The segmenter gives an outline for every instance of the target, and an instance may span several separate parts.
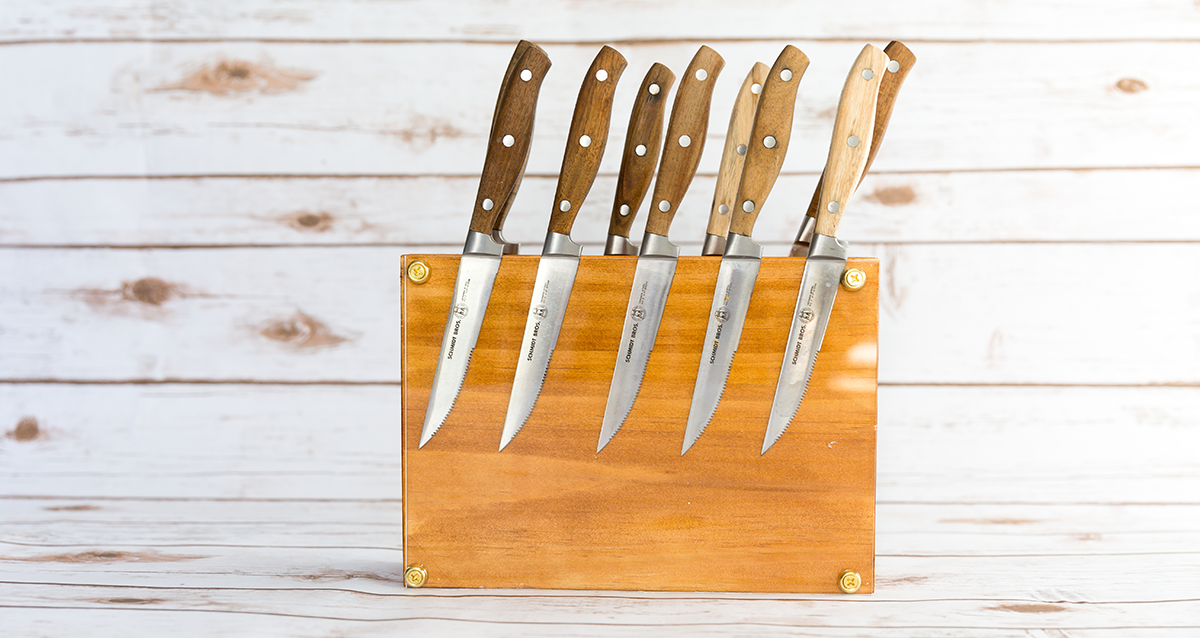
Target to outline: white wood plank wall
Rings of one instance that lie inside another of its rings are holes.
[[[800,3],[768,0],[659,2],[223,0],[0,0],[0,632],[7,636],[250,635],[625,635],[1194,636],[1200,632],[1200,120],[1200,5],[1190,0]],[[516,39],[542,43],[554,63],[542,89],[528,174],[507,227],[530,254],[540,246],[580,76],[601,43],[614,44],[630,61],[617,93],[609,151],[573,234],[595,255],[603,244],[628,113],[641,75],[657,60],[680,72],[700,43],[714,47],[728,62],[716,88],[705,155],[671,236],[697,255],[732,97],[753,61],[771,62],[785,43],[797,44],[813,61],[801,83],[790,154],[756,233],[773,255],[784,255],[823,164],[843,74],[863,42],[905,41],[919,58],[899,99],[886,141],[841,230],[857,254],[881,257],[878,592],[866,597],[616,593],[404,591],[401,581],[396,258],[403,253],[458,251],[465,233],[498,84]]]

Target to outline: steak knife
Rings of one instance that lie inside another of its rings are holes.
[[[730,222],[728,239],[718,273],[681,455],[687,452],[701,435],[714,415],[724,391],[760,265],[762,247],[750,238],[755,221],[780,171],[790,138],[797,87],[809,60],[799,49],[788,44],[776,61],[763,87],[755,117],[736,201],[737,205]]]
[[[702,256],[713,256],[723,254],[732,210],[734,206],[759,96],[770,69],[764,63],[756,62],[742,83],[731,113],[705,238],[701,252]]]
[[[859,183],[864,179],[876,156],[888,127],[897,94],[916,60],[915,55],[900,41],[892,41],[884,48],[884,52],[890,59],[887,66],[888,73],[881,79],[875,115],[875,120],[869,154]],[[820,195],[824,178],[824,172],[817,185],[805,217],[789,255],[795,257],[807,255],[811,238],[816,221]]]
[[[803,274],[797,302],[762,449],[763,454],[780,438],[794,417],[804,397],[826,329],[839,283],[847,262],[847,246],[835,236],[849,199],[865,170],[872,139],[879,87],[889,61],[881,49],[867,44],[852,66],[840,97],[818,210],[818,217]]]
[[[664,65],[655,62],[646,74],[635,100],[627,132],[605,250],[605,255],[637,255],[639,250],[629,240],[630,230],[657,167],[662,137],[662,129],[667,98],[676,76]]]
[[[530,145],[537,99],[542,82],[551,65],[549,58],[540,47],[531,44],[523,49],[513,68],[520,71],[508,75],[500,95],[500,105],[496,110],[479,187],[449,310],[419,446],[423,447],[444,423],[460,393],[485,315],[504,246],[491,236],[499,206],[510,199],[525,164]]]
[[[713,88],[725,62],[712,48],[702,45],[687,67],[674,102],[658,175],[628,303],[597,449],[597,453],[609,443],[626,420],[639,392],[673,279],[680,248],[668,240],[669,227],[696,172],[705,144]]]
[[[613,48],[606,46],[596,56],[583,81],[577,100],[568,138],[547,235],[538,268],[499,449],[503,450],[514,438],[528,419],[539,397],[564,317],[577,271],[582,247],[570,239],[570,232],[580,208],[594,181],[607,140],[615,86],[627,64],[625,58]]]

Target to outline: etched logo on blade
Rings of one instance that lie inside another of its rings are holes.
[[[636,321],[640,321],[644,319],[646,315],[645,308],[640,305],[634,307],[631,311],[630,315],[632,319]]]
[[[454,315],[460,318],[465,318],[469,312],[469,307],[465,304],[460,303],[455,305],[452,311]]]
[[[718,324],[722,324],[726,322],[729,318],[729,314],[728,310],[726,306],[723,306],[714,312],[714,316]]]
[[[812,321],[815,317],[815,312],[809,308],[805,308],[799,312],[798,316],[797,316],[800,321],[804,323],[808,323]]]
[[[546,305],[542,304],[538,304],[532,308],[531,313],[534,317],[535,316],[540,319],[544,319],[547,315],[548,310]]]

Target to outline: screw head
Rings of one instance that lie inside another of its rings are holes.
[[[407,269],[407,276],[413,283],[420,284],[425,282],[429,279],[430,273],[430,269],[426,263],[418,260],[410,263]]]
[[[857,592],[860,588],[862,584],[862,580],[861,576],[858,572],[851,570],[844,570],[840,576],[838,582],[839,587],[842,592],[849,594]]]
[[[864,287],[866,282],[866,276],[865,272],[857,268],[851,268],[844,272],[841,283],[843,287],[850,291],[856,291]]]
[[[420,588],[426,583],[427,577],[427,573],[424,567],[418,563],[407,567],[404,573],[404,581],[406,586],[412,588]]]

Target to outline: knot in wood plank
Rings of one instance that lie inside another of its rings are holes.
[[[8,433],[8,437],[18,442],[26,442],[36,440],[42,433],[38,421],[35,417],[29,416],[21,418],[14,429]]]
[[[267,63],[257,63],[234,59],[222,59],[212,63],[203,65],[193,70],[178,82],[162,86],[157,90],[180,90],[211,93],[217,95],[252,92],[265,93],[277,93],[295,90],[302,84],[316,78],[316,73],[301,70],[277,68]]]
[[[914,203],[917,199],[916,193],[912,186],[906,185],[902,186],[881,187],[874,190],[868,197],[884,205],[891,206],[897,206],[906,205]]]
[[[263,328],[260,333],[267,338],[299,348],[311,348],[335,346],[347,340],[346,338],[335,334],[327,325],[315,318],[298,310],[294,315],[288,318],[274,321]]]
[[[178,293],[176,286],[165,281],[154,277],[148,277],[131,282],[123,282],[121,293],[124,299],[135,301],[155,306],[160,306]]]
[[[1148,89],[1148,85],[1143,81],[1133,78],[1123,78],[1116,83],[1115,87],[1119,90],[1126,93],[1137,93]]]

